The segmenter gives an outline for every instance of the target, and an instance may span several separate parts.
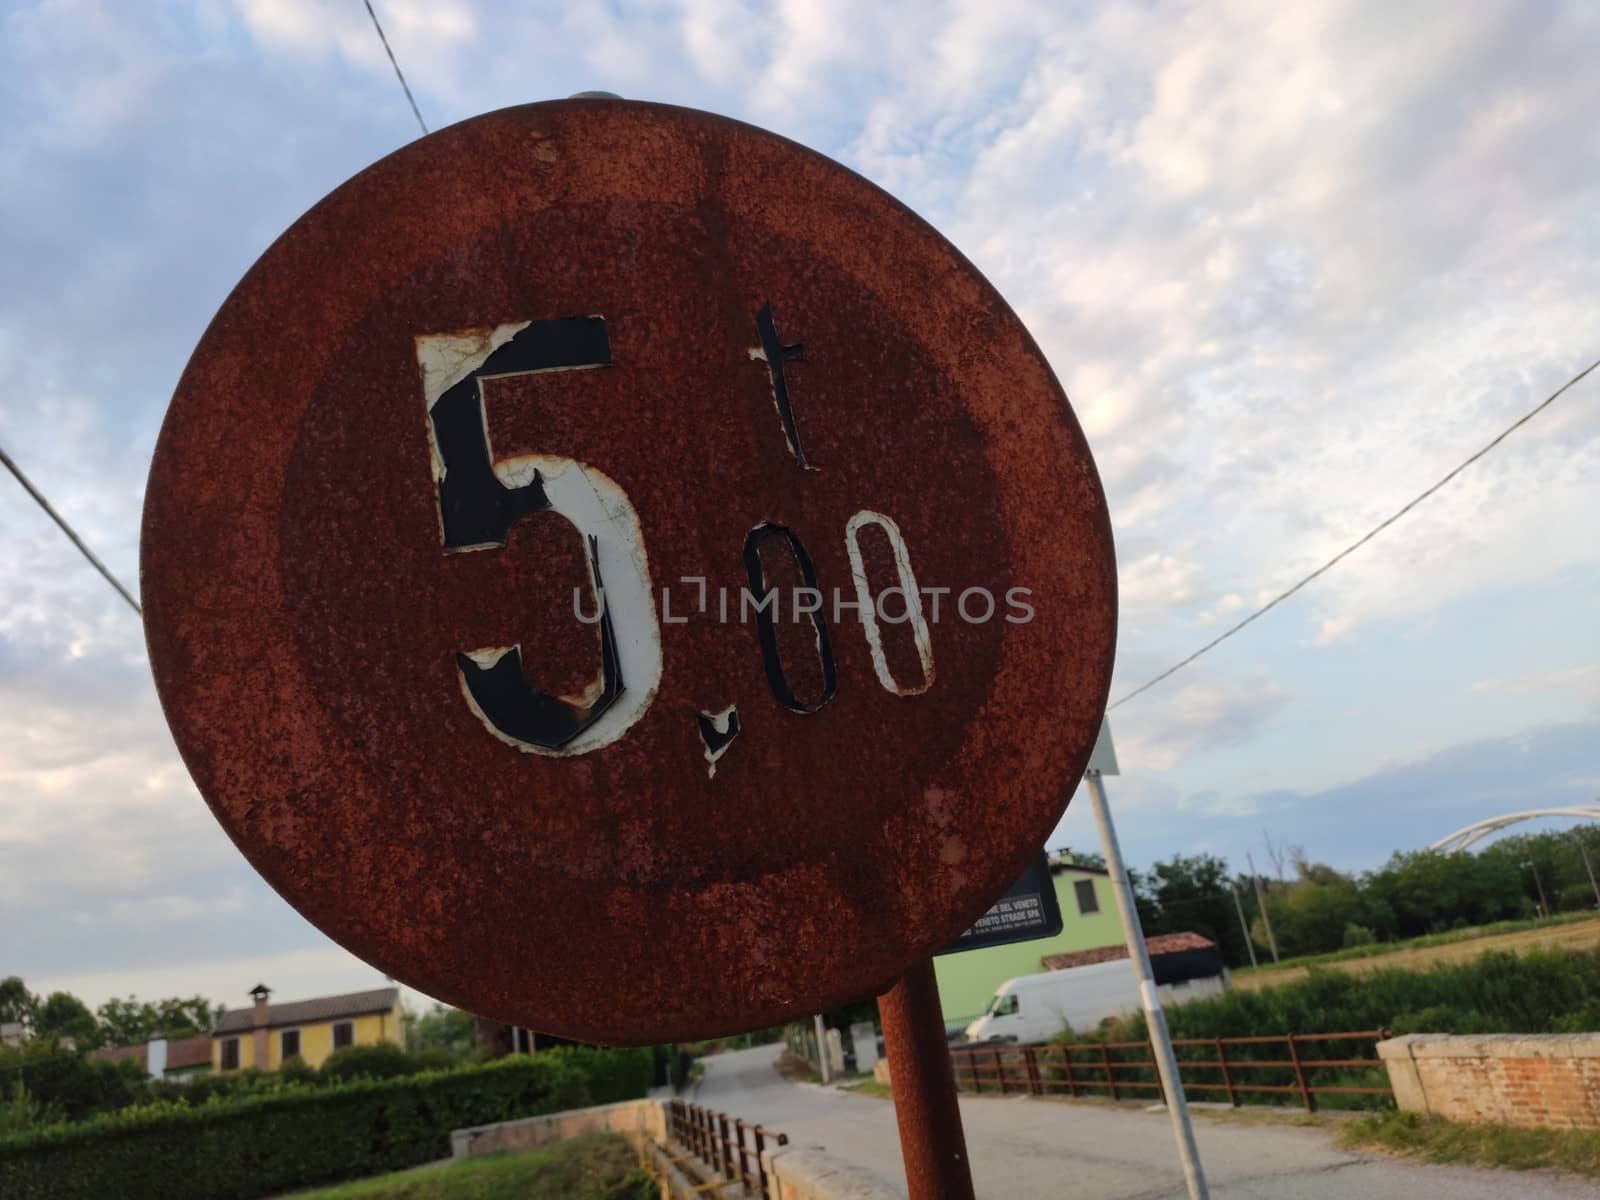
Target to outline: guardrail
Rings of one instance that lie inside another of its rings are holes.
[[[769,1138],[776,1146],[787,1146],[787,1135],[679,1100],[669,1102],[668,1124],[670,1136],[693,1154],[695,1158],[730,1184],[741,1183],[763,1197],[776,1194],[769,1192],[769,1179],[763,1159]],[[753,1136],[747,1148],[745,1136],[747,1131]],[[755,1168],[753,1175],[749,1167],[752,1154]]]
[[[1240,1106],[1240,1093],[1295,1094],[1308,1111],[1316,1112],[1318,1095],[1393,1095],[1375,1045],[1390,1036],[1387,1029],[1359,1032],[1174,1040],[1184,1094],[1222,1092],[1232,1106]],[[1064,1092],[1074,1096],[1102,1091],[1119,1100],[1124,1093],[1161,1092],[1150,1042],[1018,1044],[995,1043],[951,1048],[957,1088],[966,1091],[1041,1095]],[[1371,1070],[1383,1073],[1384,1087],[1313,1083],[1313,1072]],[[1374,1046],[1371,1057],[1312,1058],[1302,1052],[1306,1044],[1366,1042]],[[1285,1057],[1259,1058],[1255,1054],[1274,1044],[1286,1047]],[[1265,1070],[1277,1081],[1254,1082],[1240,1074]],[[1130,1051],[1143,1051],[1143,1057],[1128,1058]]]

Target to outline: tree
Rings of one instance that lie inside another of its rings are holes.
[[[426,1011],[408,1020],[406,1035],[407,1049],[414,1054],[429,1052],[446,1054],[456,1061],[464,1061],[472,1054],[475,1046],[474,1031],[474,1020],[471,1014],[436,1002]]]
[[[1155,863],[1148,874],[1138,874],[1135,891],[1142,924],[1147,937],[1165,933],[1194,932],[1215,941],[1229,965],[1239,966],[1249,962],[1248,951],[1230,890],[1228,862],[1218,856],[1202,854],[1193,856],[1176,855],[1168,861]]]
[[[1517,916],[1522,910],[1522,886],[1516,861],[1502,853],[1439,852],[1428,850],[1395,853],[1383,868],[1366,876],[1363,885],[1373,910],[1373,920],[1365,922],[1392,937],[1414,937],[1459,926],[1481,924]]]
[[[159,1035],[171,1038],[186,1037],[209,1031],[214,1022],[215,1009],[205,998],[196,996],[185,999],[167,998],[154,1003],[142,1002],[131,996],[125,999],[114,998],[103,1003],[97,1011],[104,1035],[109,1044],[117,1046],[134,1045]]]
[[[22,979],[16,975],[0,980],[0,1023],[17,1023],[31,1029],[39,999],[28,991]]]
[[[82,1050],[94,1048],[102,1043],[103,1033],[94,1015],[85,1003],[77,997],[64,991],[52,992],[39,1006],[34,1024],[35,1034],[42,1036],[52,1034],[71,1039],[76,1048]]]
[[[1343,946],[1346,927],[1352,924],[1365,924],[1365,902],[1356,881],[1327,866],[1304,861],[1296,865],[1300,878],[1292,884],[1272,888],[1269,898],[1271,921],[1280,952],[1284,957],[1329,952]],[[1266,942],[1264,926],[1258,918],[1251,935],[1260,945]]]

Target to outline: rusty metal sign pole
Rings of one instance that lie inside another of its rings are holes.
[[[1145,939],[1132,894],[1131,886],[1107,802],[1102,774],[1119,774],[1108,721],[1103,723],[1085,776],[1111,882],[1125,934],[1129,954],[1136,971],[1153,1054],[1172,1124],[1190,1200],[1209,1200],[1209,1192],[1200,1159],[1179,1070],[1154,978]]]
[[[933,962],[928,958],[913,968],[888,992],[878,998],[910,1200],[974,1200],[974,1191]]]

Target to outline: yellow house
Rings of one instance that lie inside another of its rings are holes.
[[[269,1005],[270,990],[262,984],[251,990],[254,1007],[225,1011],[212,1032],[212,1069],[223,1072],[251,1068],[275,1072],[286,1059],[298,1056],[311,1067],[319,1067],[334,1050],[353,1045],[374,1045],[384,1042],[405,1045],[398,987]]]

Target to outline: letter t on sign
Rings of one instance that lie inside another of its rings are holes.
[[[749,350],[749,358],[766,362],[771,380],[775,404],[778,411],[787,443],[798,465],[804,470],[814,470],[807,461],[803,451],[788,393],[784,367],[785,361],[802,359],[803,355],[803,344],[784,345],[779,337],[770,303],[765,303],[757,315],[756,322],[760,345]]]

